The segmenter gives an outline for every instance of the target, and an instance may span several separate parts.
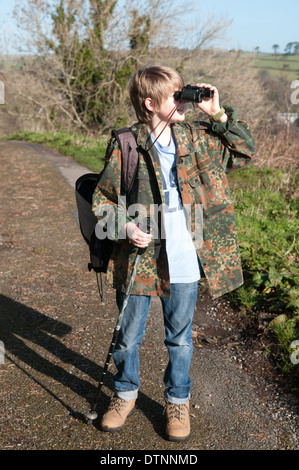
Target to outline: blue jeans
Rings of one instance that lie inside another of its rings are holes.
[[[189,376],[193,347],[192,338],[192,321],[198,293],[198,282],[183,284],[171,284],[171,299],[161,299],[164,318],[165,336],[165,344],[168,350],[169,361],[164,374],[165,396],[168,401],[177,404],[185,403],[190,399],[191,385],[191,380]],[[130,400],[137,397],[140,384],[139,373],[139,351],[145,331],[147,318],[151,301],[151,296],[137,295],[131,295],[126,308],[113,356],[117,371],[114,380],[115,391],[116,395],[123,399]],[[125,294],[117,292],[116,297],[118,306],[120,309]]]

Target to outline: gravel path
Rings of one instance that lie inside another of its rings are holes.
[[[192,434],[186,443],[172,443],[165,440],[163,408],[163,372],[167,361],[160,303],[158,299],[153,299],[144,340],[140,352],[142,385],[136,411],[130,418],[125,429],[116,433],[102,433],[97,421],[89,427],[84,418],[94,394],[111,339],[117,315],[113,291],[106,287],[103,303],[99,299],[95,276],[87,271],[88,252],[78,228],[73,185],[76,178],[87,171],[69,159],[39,145],[2,141],[0,145],[1,173],[1,225],[0,252],[1,256],[0,337],[5,349],[5,359],[0,364],[1,389],[0,450],[78,450],[82,449],[105,450],[255,450],[298,449],[298,415],[292,397],[280,395],[275,386],[266,382],[260,370],[256,376],[242,368],[230,348],[201,347],[195,342],[191,376],[193,383],[191,414]],[[194,322],[194,338],[207,327],[224,325],[224,308],[217,310],[218,303],[200,296]],[[99,404],[99,415],[103,412],[112,393],[112,377],[115,367],[111,364]]]

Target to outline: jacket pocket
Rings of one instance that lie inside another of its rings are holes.
[[[204,169],[195,171],[188,179],[188,182],[193,191],[196,202],[202,204],[204,210],[207,214],[212,215],[222,210],[232,204],[228,183],[225,173],[215,166],[210,162]]]

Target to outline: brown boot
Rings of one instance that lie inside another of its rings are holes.
[[[111,432],[116,431],[120,429],[124,426],[126,419],[134,410],[135,404],[136,399],[134,399],[127,401],[120,398],[115,395],[111,400],[110,404],[107,411],[103,416],[101,426],[103,431]]]
[[[170,403],[166,401],[165,409],[166,417],[166,436],[168,440],[173,441],[181,441],[185,440],[189,437],[190,433],[189,403],[183,404],[176,404]]]

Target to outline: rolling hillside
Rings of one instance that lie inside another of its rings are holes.
[[[262,53],[258,53],[256,58],[255,65],[257,69],[262,70],[267,70],[271,76],[277,75],[284,71],[288,73],[289,81],[299,80],[299,55],[272,54]]]

